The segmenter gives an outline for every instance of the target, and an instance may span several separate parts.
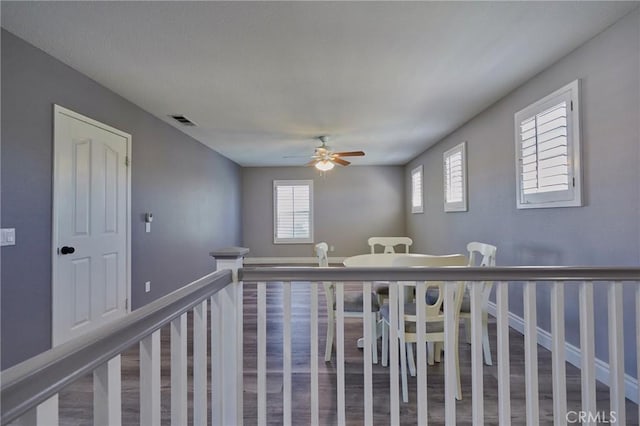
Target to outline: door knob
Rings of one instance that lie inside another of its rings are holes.
[[[63,255],[69,254],[73,254],[75,252],[75,248],[73,247],[68,246],[64,246],[60,248],[59,252]]]

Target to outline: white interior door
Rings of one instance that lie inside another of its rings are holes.
[[[53,252],[53,346],[93,330],[127,313],[130,288],[130,245],[129,241],[130,215],[130,175],[129,160],[131,136],[122,132],[56,105],[54,109],[54,155]]]

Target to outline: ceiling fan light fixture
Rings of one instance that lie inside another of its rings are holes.
[[[315,165],[315,167],[319,170],[324,172],[332,169],[335,167],[334,163],[328,160],[321,160],[323,161],[318,161]]]

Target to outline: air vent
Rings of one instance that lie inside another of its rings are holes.
[[[181,124],[185,126],[196,126],[196,124],[192,121],[183,115],[170,115],[172,118]]]

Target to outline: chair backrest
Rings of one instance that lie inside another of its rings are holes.
[[[368,244],[370,247],[372,255],[375,253],[375,246],[380,245],[384,247],[383,253],[395,253],[394,246],[399,245],[405,245],[405,253],[409,253],[409,248],[413,243],[412,239],[408,237],[370,237],[368,240]]]
[[[454,321],[454,332],[457,337],[461,308],[465,291],[465,282],[461,281],[448,283],[431,281],[426,283],[426,292],[431,288],[437,288],[438,292],[437,299],[432,303],[428,300],[424,300],[425,319],[426,323],[444,323],[445,319],[444,310],[449,308],[447,306],[443,306],[444,298],[445,285],[455,285],[453,305]],[[417,328],[414,323],[417,323],[417,312],[407,312],[405,307],[406,305],[399,305],[399,314],[405,320],[400,322],[400,332],[404,334],[404,338],[406,342],[415,342],[417,338]],[[430,331],[427,329],[426,335],[428,341],[444,341],[444,329],[443,327],[438,330]]]
[[[469,266],[492,267],[496,265],[496,257],[497,247],[489,244],[477,242],[471,242],[467,244],[467,249],[469,252]],[[491,291],[493,285],[493,281],[486,281],[482,283],[483,285],[483,307],[488,302]],[[469,288],[470,283],[466,286]]]
[[[321,242],[317,244],[316,243],[315,248],[316,254],[318,258],[318,263],[320,267],[327,267],[328,265],[328,244],[325,242]]]
[[[496,257],[497,247],[489,244],[477,242],[471,242],[467,244],[467,249],[469,252],[469,266],[496,266]]]
[[[393,261],[393,266],[404,266],[409,267],[413,266],[432,267],[461,266],[468,266],[467,256],[460,254],[453,254],[451,255],[414,256],[399,257]],[[444,316],[441,309],[444,299],[444,283],[440,281],[429,281],[425,283],[427,291],[434,287],[438,289],[438,296],[436,301],[432,303],[425,301],[425,317],[428,322],[440,321],[444,321]],[[454,311],[457,320],[462,302],[464,283],[457,282],[454,303]],[[415,322],[418,316],[404,313],[404,320],[408,322]],[[415,283],[405,283],[406,285],[415,286]]]
[[[315,249],[318,260],[318,267],[328,267],[328,244],[325,242],[321,242],[315,245]],[[323,282],[323,286],[325,294],[327,305],[327,309],[331,310],[334,304],[334,290],[332,282]]]

